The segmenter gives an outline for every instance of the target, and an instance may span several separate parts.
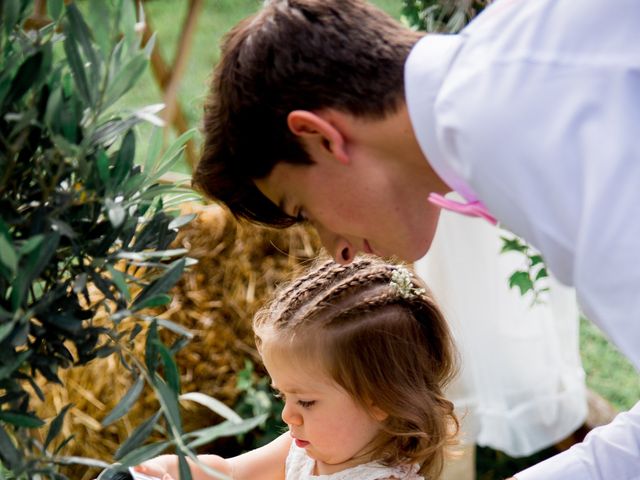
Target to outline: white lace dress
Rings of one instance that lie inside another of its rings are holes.
[[[385,480],[389,479],[398,480],[426,480],[416,472],[420,469],[417,465],[409,466],[387,467],[376,462],[372,462],[356,466],[333,474],[325,475],[313,475],[315,461],[307,455],[305,451],[292,443],[289,453],[286,460],[286,467],[285,480]]]

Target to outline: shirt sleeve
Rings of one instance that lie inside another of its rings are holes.
[[[568,450],[517,474],[516,480],[607,480],[611,479],[622,480],[640,480],[640,401],[630,411],[620,414],[608,425],[596,428],[587,435],[585,441],[572,447]]]

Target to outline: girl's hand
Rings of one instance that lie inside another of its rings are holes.
[[[177,480],[179,477],[178,459],[176,455],[162,455],[149,460],[148,460],[133,468],[133,471],[156,477],[162,480]]]

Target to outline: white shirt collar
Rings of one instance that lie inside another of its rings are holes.
[[[460,35],[428,34],[415,44],[405,63],[405,94],[408,111],[418,143],[430,164],[443,181],[469,201],[476,201],[476,195],[447,162],[440,146],[437,135],[437,127],[435,115],[435,105],[440,89],[452,63],[464,41]]]

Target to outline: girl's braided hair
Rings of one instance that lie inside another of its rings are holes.
[[[319,359],[327,374],[365,409],[370,410],[372,404],[389,415],[381,424],[381,433],[371,446],[371,457],[388,465],[419,464],[421,474],[437,478],[442,469],[448,447],[454,444],[459,426],[453,411],[453,404],[443,395],[443,389],[456,373],[456,353],[446,321],[427,288],[404,267],[387,263],[374,257],[365,256],[356,259],[351,265],[339,265],[330,260],[320,262],[301,277],[278,290],[273,300],[256,314],[254,324],[257,345],[263,355],[266,350],[279,349],[287,355],[306,361]],[[396,280],[398,273],[406,281],[400,286]]]

